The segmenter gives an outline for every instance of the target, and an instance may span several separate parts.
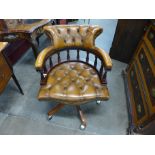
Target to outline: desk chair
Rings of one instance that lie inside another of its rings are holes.
[[[109,99],[109,92],[107,86],[107,79],[106,81],[107,71],[111,70],[112,66],[112,62],[108,54],[102,49],[95,46],[95,40],[98,35],[102,33],[102,29],[98,26],[59,25],[53,26],[45,26],[44,28],[45,32],[49,37],[52,41],[52,45],[44,49],[38,56],[35,65],[37,71],[40,71],[41,75],[41,86],[38,94],[38,98],[40,101],[45,100],[57,101],[59,104],[47,113],[50,120],[53,115],[61,109],[66,105],[75,106],[81,119],[81,123],[80,128],[85,129],[87,124],[83,113],[81,109],[80,105],[88,103],[95,100],[99,103]],[[90,59],[92,54],[94,58],[93,63]],[[80,54],[85,51],[85,57]],[[71,57],[74,56],[74,58]]]

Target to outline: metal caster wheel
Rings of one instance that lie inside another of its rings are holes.
[[[50,116],[48,116],[48,120],[50,120],[54,117],[52,115]]]
[[[102,101],[98,100],[96,101],[97,105],[100,105],[102,103],[100,102]]]
[[[81,130],[85,130],[86,129],[86,125],[82,124],[81,123],[80,128]]]

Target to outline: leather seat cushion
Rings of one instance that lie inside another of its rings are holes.
[[[84,63],[80,62],[67,62],[58,65],[51,70],[48,74],[47,81],[45,85],[42,85],[39,91],[38,98],[40,100],[55,100],[65,104],[81,104],[87,102],[91,100],[107,100],[109,97],[109,92],[107,86],[102,84],[97,73],[95,69],[94,69],[90,66]]]

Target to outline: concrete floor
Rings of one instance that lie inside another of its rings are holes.
[[[39,87],[40,75],[35,71],[34,64],[35,62],[31,48],[18,63],[14,66],[14,70],[24,92],[24,96],[19,93],[12,79],[3,93],[0,97],[0,134],[57,134],[55,135],[64,134],[122,134],[126,134],[126,130],[128,122],[125,93],[123,79],[121,75],[121,71],[126,67],[126,64],[113,60],[113,67],[112,71],[108,75],[108,85],[110,93],[110,99],[104,102],[100,105],[98,105],[94,102],[85,105],[81,105],[88,122],[88,126],[84,132],[79,129],[80,121],[77,116],[76,109],[73,107],[67,106],[55,115],[51,121],[48,121],[46,112],[57,103],[47,102],[39,102],[37,99],[37,95]],[[96,41],[96,45],[103,48],[108,52],[109,52],[112,42],[117,22],[117,20],[90,20],[90,25],[96,24],[101,26],[105,29],[103,33]],[[40,51],[49,44],[49,40],[44,36],[40,39],[40,45],[39,49]],[[83,24],[84,20],[79,20],[77,24]]]

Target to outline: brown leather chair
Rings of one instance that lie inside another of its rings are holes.
[[[45,33],[49,36],[52,41],[53,45],[46,48],[41,52],[37,58],[35,65],[36,69],[41,72],[41,86],[39,91],[38,98],[40,101],[45,100],[53,100],[59,103],[58,105],[48,112],[49,119],[51,119],[54,114],[66,105],[76,106],[81,120],[81,124],[80,128],[85,130],[86,124],[86,120],[81,110],[80,105],[96,100],[98,104],[102,101],[109,99],[109,92],[107,87],[107,83],[106,79],[107,71],[111,70],[112,66],[112,62],[108,54],[103,50],[95,46],[95,40],[98,35],[102,33],[102,29],[98,26],[89,26],[67,25],[57,25],[53,26],[44,26]],[[90,61],[90,55],[94,55],[94,62]],[[84,56],[81,60],[81,55],[84,50],[85,54],[85,59]],[[74,59],[70,58],[74,55]],[[66,53],[66,56],[62,55]]]

